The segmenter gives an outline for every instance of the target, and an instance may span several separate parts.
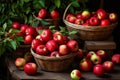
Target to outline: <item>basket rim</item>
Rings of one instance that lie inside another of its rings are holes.
[[[75,57],[77,54],[77,52],[73,53],[70,53],[67,55],[62,56],[58,57],[53,57],[45,56],[37,54],[31,49],[30,50],[32,55],[37,58],[44,60],[62,60],[67,59],[73,57]]]

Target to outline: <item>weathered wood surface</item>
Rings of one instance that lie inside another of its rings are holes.
[[[12,59],[6,58],[6,63],[8,66],[8,70],[9,68],[10,73],[12,76],[13,77],[18,80],[71,80],[70,75],[70,71],[72,70],[70,70],[63,72],[55,73],[57,72],[50,72],[42,71],[38,68],[37,74],[33,76],[29,76],[24,73],[24,71],[20,71],[15,67],[14,62]],[[113,72],[109,73],[105,73],[105,76],[102,77],[98,77],[93,74],[93,72],[82,72],[82,79],[80,80],[120,80],[120,66],[115,66],[115,68]]]

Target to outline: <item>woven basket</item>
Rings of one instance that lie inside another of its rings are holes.
[[[70,3],[65,10],[65,11],[63,15],[63,21],[66,25],[66,26],[69,31],[76,30],[77,30],[79,34],[78,35],[79,38],[83,40],[102,40],[106,39],[112,35],[113,29],[117,26],[118,22],[112,24],[108,26],[100,27],[102,26],[85,26],[74,24],[69,22],[65,19],[66,13],[69,8],[71,5]]]
[[[41,70],[48,71],[57,72],[65,70],[67,70],[73,61],[75,56],[78,54],[76,53],[71,53],[67,55],[59,57],[52,57],[46,56],[42,56],[38,54],[36,54],[31,48],[31,52],[34,57],[35,60],[37,64],[40,68]]]
[[[19,57],[24,57],[25,53],[30,52],[30,47],[32,46],[28,45],[21,45],[14,51],[13,51],[12,55],[13,53],[13,58],[15,59]]]
[[[49,26],[55,26],[55,29],[58,30],[59,30],[59,25],[60,19],[59,18],[55,19],[41,19],[35,16],[34,15],[35,19],[40,20],[41,20],[45,21],[49,23],[48,25],[44,25],[40,24],[43,26],[43,29],[49,29]]]

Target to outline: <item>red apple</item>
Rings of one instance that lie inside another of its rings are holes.
[[[24,68],[24,72],[28,75],[35,75],[37,72],[37,67],[36,63],[30,62],[26,64],[25,64]]]
[[[102,61],[101,57],[95,54],[93,54],[90,59],[91,60],[93,64],[100,64]]]
[[[91,71],[92,69],[92,64],[90,60],[88,59],[83,58],[80,62],[79,65],[80,69],[83,71]]]
[[[99,19],[96,17],[91,17],[89,20],[89,24],[92,26],[96,26],[99,25]]]
[[[68,49],[67,45],[63,44],[59,46],[59,50],[58,51],[60,55],[67,55],[69,52],[69,47]]]
[[[33,39],[31,44],[31,48],[34,50],[36,50],[36,47],[43,44],[39,39]]]
[[[98,9],[96,12],[97,16],[100,20],[105,19],[107,16],[108,18],[107,12],[103,9]]]
[[[75,22],[76,18],[75,16],[71,16],[69,17],[68,18],[68,22],[73,23]]]
[[[69,40],[67,43],[67,45],[71,52],[75,52],[79,49],[78,42],[75,40]]]
[[[49,40],[46,44],[47,49],[51,52],[58,50],[58,44],[53,40]]]
[[[41,37],[40,33],[39,35],[36,36],[36,39],[39,39],[44,45],[46,43]]]
[[[120,54],[116,53],[117,54],[113,54],[111,59],[114,64],[120,64]]]
[[[109,20],[112,22],[117,22],[118,18],[118,15],[116,13],[112,12],[113,13],[109,13]]]
[[[97,50],[96,54],[99,56],[103,59],[107,56],[107,53],[103,50]]]
[[[59,18],[60,15],[58,11],[54,10],[52,10],[50,14],[53,19]]]
[[[95,75],[100,77],[103,76],[105,72],[102,64],[98,64],[93,67],[93,72]]]
[[[46,42],[52,39],[53,37],[53,36],[52,32],[48,29],[44,30],[43,30],[41,34],[41,36],[42,40]]]
[[[70,39],[66,36],[63,36],[63,39],[65,45]]]
[[[74,24],[81,25],[84,23],[84,20],[79,18],[80,19],[76,19],[74,23]]]
[[[81,13],[77,13],[76,16],[77,19],[82,19],[82,14]]]
[[[82,59],[84,54],[83,50],[82,49],[78,49],[76,57],[78,59]]]
[[[50,53],[50,57],[60,57],[60,55],[58,51],[54,51]]]
[[[31,35],[35,37],[37,34],[37,32],[35,28],[33,27],[30,27],[26,28],[26,29],[25,33],[26,31],[26,35]]]
[[[73,80],[80,80],[80,79],[82,76],[81,72],[77,69],[75,69],[71,71],[70,75],[72,79]]]
[[[20,57],[18,57],[18,59],[17,57],[15,61],[15,65],[19,70],[23,70],[24,65],[26,64],[26,60],[24,58]]]
[[[44,45],[40,45],[36,47],[36,53],[40,55],[47,55],[48,54],[48,50],[46,46]]]
[[[26,35],[24,39],[24,44],[31,44],[33,39],[34,39],[32,35]]]
[[[101,19],[100,25],[102,26],[106,26],[110,25],[110,23],[109,19],[103,19],[102,21]]]
[[[84,12],[83,10],[81,14],[83,19],[88,19],[91,15],[91,14],[88,10],[84,10]]]
[[[57,31],[53,33],[53,37],[55,35],[59,35],[57,34],[61,35],[63,34],[59,31]]]
[[[44,19],[45,18],[47,14],[47,10],[43,8],[39,10],[38,14],[38,18]]]
[[[26,34],[26,30],[29,26],[30,25],[24,24],[23,24],[20,29],[22,33]]]
[[[14,29],[20,29],[20,27],[21,27],[19,22],[13,22],[12,27]]]
[[[53,40],[59,44],[63,44],[64,43],[63,36],[61,34],[57,34],[55,35],[54,33],[53,38]]]
[[[92,58],[90,57],[96,53],[94,51],[90,51],[86,54],[86,58],[88,59]]]
[[[109,72],[113,70],[114,69],[114,65],[112,61],[106,61],[103,63],[103,67],[106,72]]]
[[[74,16],[74,14],[70,13],[68,14],[67,14],[66,19],[68,22],[69,17]]]

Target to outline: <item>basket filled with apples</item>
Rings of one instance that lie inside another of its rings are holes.
[[[47,9],[43,8],[42,8],[38,11],[37,16],[35,15],[33,15],[35,19],[34,21],[39,21],[39,23],[43,28],[44,29],[49,29],[49,25],[50,27],[51,25],[56,27],[55,28],[57,31],[59,29],[58,25],[59,26],[60,19],[60,15],[59,11],[55,10],[55,9],[49,12]]]
[[[91,11],[87,10],[78,11],[78,12],[74,14],[72,13],[68,13],[67,15],[67,12],[69,8],[71,5],[70,3],[65,10],[64,14],[63,15],[63,21],[67,27],[67,28],[69,31],[76,30],[79,32],[78,37],[79,37],[83,40],[102,40],[106,39],[111,36],[112,33],[114,28],[117,26],[118,22],[118,15],[114,12],[109,12],[109,13],[103,9],[101,8],[100,8],[95,11]]]
[[[34,57],[35,60],[37,64],[40,68],[41,70],[48,71],[57,72],[65,70],[67,70],[73,61],[75,57],[78,54],[76,53],[78,50],[78,42],[76,40],[72,39],[70,39],[66,36],[61,33],[62,32],[57,31],[53,33],[50,29],[45,29],[43,30],[42,30],[41,34],[40,34],[32,41],[31,46],[31,53]]]

